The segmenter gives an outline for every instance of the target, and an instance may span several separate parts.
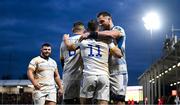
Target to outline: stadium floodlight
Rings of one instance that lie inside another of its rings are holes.
[[[170,71],[173,69],[171,68],[167,69]]]
[[[169,71],[167,70],[164,72],[167,73]]]
[[[174,64],[172,68],[175,68],[177,66],[175,65]]]
[[[170,86],[173,86],[173,84],[170,84]]]
[[[179,67],[180,67],[180,62],[176,65]]]
[[[159,76],[156,76],[156,78],[159,78]]]
[[[159,29],[160,27],[160,22],[159,15],[155,12],[151,12],[147,14],[141,19],[144,21],[144,25],[146,29],[151,31],[155,29]]]
[[[150,12],[146,14],[142,19],[144,23],[145,28],[148,30],[150,30],[151,39],[152,41],[153,30],[161,28],[160,27],[160,22],[159,15],[155,12]],[[153,46],[151,44],[151,50],[152,60],[152,64],[153,62],[153,54],[152,50]]]

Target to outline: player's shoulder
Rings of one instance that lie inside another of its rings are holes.
[[[32,60],[37,61],[41,59],[41,57],[39,56],[34,57]]]
[[[74,35],[75,36],[72,36],[68,39],[73,43],[77,43],[80,37],[80,35]]]
[[[115,26],[111,29],[113,30],[117,30],[121,32],[122,34],[122,36],[126,36],[125,31],[121,26]]]
[[[74,35],[69,38],[71,39],[79,39],[81,35]]]
[[[36,63],[40,63],[42,60],[43,59],[39,56],[35,57],[31,60],[31,63],[34,63],[32,62]]]
[[[53,58],[49,57],[49,60],[53,62],[55,62],[55,60]]]
[[[92,44],[98,42],[94,39],[91,39],[89,38],[84,40],[80,43],[88,44],[91,43]]]
[[[51,62],[56,64],[56,62],[53,58],[49,57],[49,59]]]
[[[120,26],[116,25],[118,26],[114,26],[113,29],[113,30],[117,29],[116,30],[124,31],[124,29]]]

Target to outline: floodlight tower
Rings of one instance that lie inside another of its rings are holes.
[[[150,12],[146,14],[142,19],[144,23],[145,28],[150,31],[150,37],[151,39],[150,40],[152,41],[153,34],[153,30],[159,29],[160,27],[160,20],[158,14],[155,12]],[[153,84],[151,84],[150,83],[150,88],[152,86],[152,91],[150,96],[150,92],[149,95],[150,97],[148,98],[152,99],[149,101],[153,102],[154,98],[153,100],[154,96],[154,91],[153,93],[154,89],[153,90],[154,85],[153,85],[155,83],[153,82],[152,81]],[[153,59],[152,46],[153,48],[152,44],[151,42],[151,49],[150,47],[151,52],[150,50],[152,58],[151,59],[151,63],[153,63]],[[150,78],[154,78],[153,75],[154,77],[154,72],[153,70],[150,74]]]

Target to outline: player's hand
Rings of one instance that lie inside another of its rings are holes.
[[[80,42],[85,39],[87,39],[90,34],[91,33],[88,32],[81,34],[81,36],[79,40],[79,42]]]
[[[63,39],[64,40],[69,40],[69,34],[64,34]]]
[[[59,97],[63,95],[63,88],[59,88],[58,91],[58,95]]]
[[[41,86],[39,83],[35,82],[34,85],[34,87],[36,90],[40,90]]]

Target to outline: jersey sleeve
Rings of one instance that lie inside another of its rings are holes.
[[[56,61],[54,60],[55,71],[56,70],[58,70],[58,67]]]
[[[35,58],[31,60],[28,67],[29,68],[33,69],[35,72],[37,65],[37,63]]]
[[[76,50],[80,48],[80,43],[77,43],[73,44],[73,45]]]
[[[78,44],[80,44],[79,40],[80,36],[76,36],[74,37],[70,37],[70,39],[69,40],[72,45],[72,46],[74,49],[78,49],[80,45]]]
[[[112,50],[116,47],[114,43],[115,42],[112,42],[108,44],[109,46],[110,52]]]
[[[82,42],[77,41],[74,43],[73,44],[76,50],[77,49],[80,47],[81,43]]]
[[[125,32],[123,28],[119,26],[114,26],[113,30],[117,30],[121,32],[123,37],[124,35],[125,37]]]

